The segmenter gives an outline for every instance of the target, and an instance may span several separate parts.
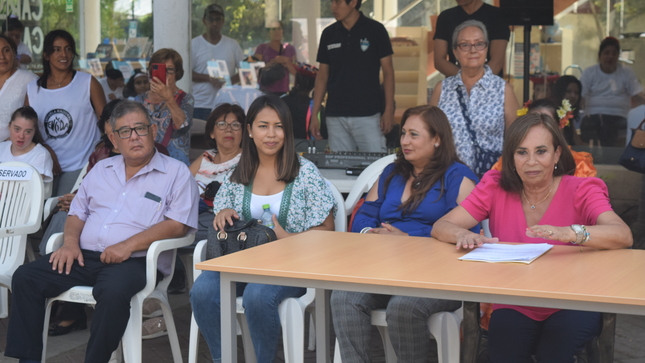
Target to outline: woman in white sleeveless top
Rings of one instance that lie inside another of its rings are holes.
[[[45,141],[55,151],[63,173],[54,180],[53,195],[61,195],[70,191],[78,175],[88,159],[100,137],[100,133],[96,125],[105,103],[104,92],[99,82],[87,73],[77,72],[73,69],[73,61],[77,54],[73,37],[65,30],[53,30],[45,36],[43,47],[43,73],[41,77],[29,84],[25,104],[32,106],[38,114],[40,131]]]
[[[0,33],[0,101],[0,133],[0,142],[6,140],[9,136],[8,124],[14,111],[23,105],[27,89],[29,83],[37,78],[33,73],[17,68],[16,61],[17,47],[14,40]]]

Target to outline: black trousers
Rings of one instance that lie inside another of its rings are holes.
[[[7,336],[6,356],[25,359],[42,360],[42,338],[46,298],[55,297],[72,287],[80,285],[93,286],[93,296],[97,302],[91,325],[90,336],[86,352],[85,362],[97,363],[108,362],[113,351],[117,348],[126,328],[130,314],[130,299],[146,286],[145,257],[131,258],[119,264],[105,264],[100,261],[100,252],[83,250],[84,268],[76,260],[69,275],[52,270],[48,255],[18,268],[12,279],[12,301]]]

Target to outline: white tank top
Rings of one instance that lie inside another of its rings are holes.
[[[55,152],[62,169],[65,172],[81,169],[87,163],[96,143],[100,137],[100,132],[97,126],[98,119],[95,113],[90,100],[90,88],[92,75],[77,71],[70,84],[62,88],[51,90],[40,87],[34,81],[29,84],[27,92],[30,104],[38,114],[39,120],[39,128],[45,141]]]
[[[256,219],[260,219],[264,211],[262,207],[265,204],[270,204],[270,209],[271,213],[276,215],[276,217],[279,217],[281,202],[284,191],[282,191],[276,194],[266,196],[253,194],[250,201],[250,211],[252,218]]]

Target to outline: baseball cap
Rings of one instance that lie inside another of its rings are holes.
[[[216,4],[210,4],[205,8],[203,17],[206,18],[211,12],[215,12],[219,13],[224,16],[224,10],[220,5]]]

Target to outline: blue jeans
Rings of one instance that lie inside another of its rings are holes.
[[[563,363],[574,362],[574,356],[584,348],[585,344],[599,334],[601,329],[601,313],[593,312],[569,310],[561,310],[553,314],[544,321],[536,321],[515,310],[509,309],[497,309],[491,316],[489,328],[489,344],[488,349],[490,361],[496,363],[533,363],[532,354],[536,357],[538,362],[554,362]]]
[[[245,284],[237,283],[237,296],[243,296],[243,304],[258,363],[272,363],[276,355],[278,342],[280,338],[281,328],[278,311],[278,305],[285,299],[291,297],[300,297],[306,292],[306,288],[258,284]],[[209,347],[214,362],[221,362],[221,325],[220,272],[204,271],[196,280],[190,293],[190,299],[195,319]]]

